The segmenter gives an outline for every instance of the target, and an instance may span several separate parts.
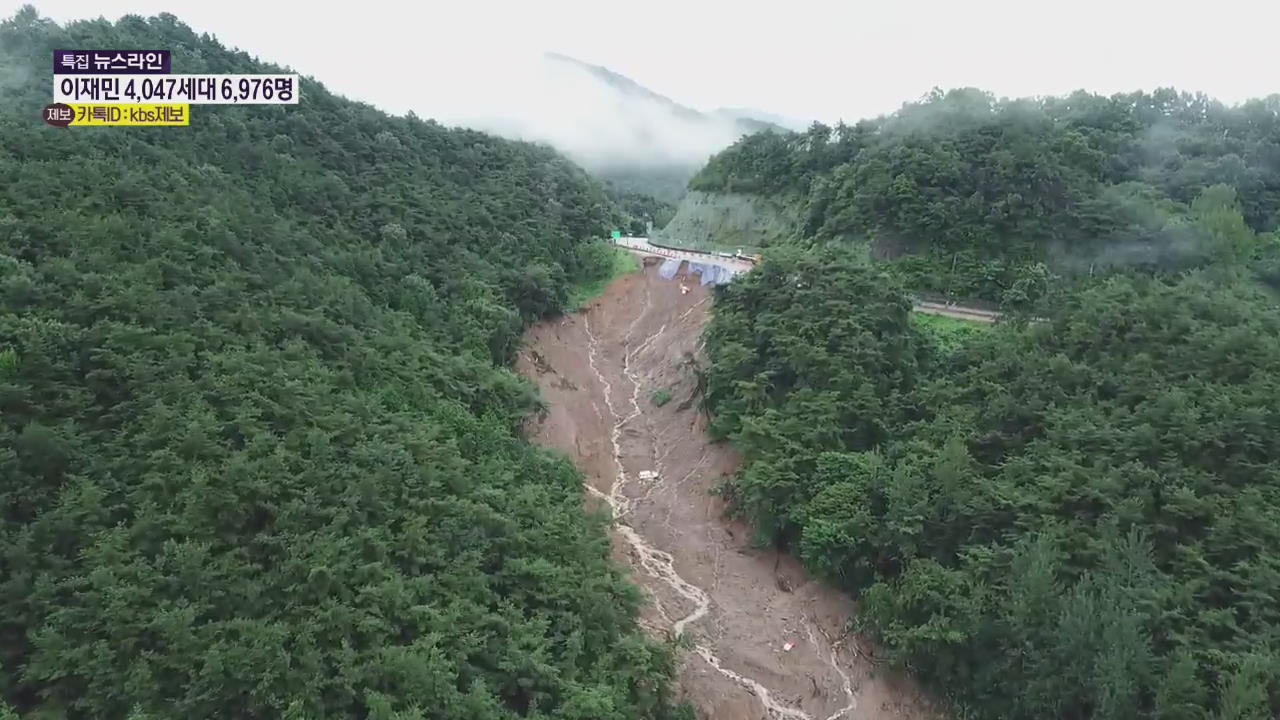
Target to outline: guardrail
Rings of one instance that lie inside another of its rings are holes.
[[[934,293],[923,292],[914,294],[912,298],[913,311],[922,313],[944,315],[988,323],[995,323],[1002,316],[995,304],[983,301],[961,304]],[[702,257],[724,264],[729,261],[749,267],[755,265],[750,261],[735,257],[727,258],[710,251],[703,251],[672,247],[655,243],[647,238],[626,238],[643,242],[646,247],[638,247],[622,242],[614,242],[619,246],[635,252],[671,258],[688,260],[688,256]]]
[[[639,253],[643,253],[649,255],[655,255],[663,257],[668,257],[674,259],[681,259],[676,253],[659,246],[654,247],[658,249],[643,248],[626,245],[619,245],[624,249]]]
[[[717,252],[675,247],[656,243],[647,238],[623,238],[625,239],[641,241],[646,247],[640,248],[624,243],[615,243],[621,246],[635,251],[649,253],[660,256],[678,259],[705,258],[709,261],[725,265],[733,264],[746,267],[753,267],[756,263],[751,260],[734,255],[730,256],[723,255]]]
[[[958,306],[989,312],[999,312],[999,303],[975,298],[951,296],[943,293],[928,291],[917,291],[912,294],[914,301],[921,303],[933,303],[941,305]]]
[[[913,312],[940,315],[966,320],[971,320],[988,323],[994,323],[1001,317],[999,312],[963,306],[947,303],[938,303],[917,300],[913,301]]]
[[[648,245],[655,247],[681,252],[685,252],[703,255],[712,255],[712,251],[704,251],[685,248],[680,248],[655,242],[651,238],[646,238],[645,241]]]
[[[755,265],[749,261],[736,257],[724,257],[713,252],[692,250],[654,244],[645,238],[629,238],[625,240],[636,240],[642,242],[644,246],[640,247],[624,242],[614,242],[618,246],[640,253],[690,261],[703,261],[729,267],[736,270],[743,270]]]

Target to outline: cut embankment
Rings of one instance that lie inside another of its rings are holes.
[[[710,193],[691,191],[682,200],[672,220],[654,236],[654,243],[698,251],[740,250],[753,254],[768,246],[777,244],[791,236],[796,231],[797,215],[794,204],[786,200],[756,195],[728,193]]]

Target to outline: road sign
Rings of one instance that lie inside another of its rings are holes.
[[[613,230],[611,234],[612,239],[617,240],[621,238],[621,232],[617,230]]]

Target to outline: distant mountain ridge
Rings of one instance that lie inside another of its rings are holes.
[[[763,120],[701,111],[685,106],[614,71],[557,53],[539,53],[479,69],[470,89],[441,105],[440,121],[552,147],[600,179],[611,182],[617,191],[645,194],[671,204],[684,197],[689,179],[714,155],[745,136],[763,131],[788,132],[784,127]]]
[[[530,68],[518,68],[516,73],[527,73],[536,100],[492,118],[479,119],[471,125],[504,135],[549,144],[622,193],[640,193],[673,204],[685,195],[689,179],[705,164],[708,158],[746,135],[764,131],[790,132],[785,126],[743,114],[709,113],[690,108],[617,72],[558,53],[547,52]],[[531,95],[529,89],[522,89],[522,98]]]
[[[807,130],[814,121],[789,117],[753,108],[718,108],[710,113],[713,115],[735,119],[745,123],[760,124],[800,132]]]
[[[761,117],[752,117],[752,111],[741,109],[720,109],[710,113],[701,112],[683,105],[642,85],[631,79],[602,66],[590,64],[560,53],[548,52],[543,55],[548,59],[567,64],[588,72],[620,92],[665,106],[676,116],[694,122],[714,123],[726,119],[736,124],[743,134],[767,130],[784,131],[795,129],[782,122],[773,122],[783,117],[761,112]]]

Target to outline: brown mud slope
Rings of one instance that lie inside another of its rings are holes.
[[[650,598],[642,621],[657,634],[683,635],[690,642],[681,667],[681,687],[705,719],[933,718],[913,684],[875,665],[869,647],[842,632],[853,608],[842,594],[809,578],[792,558],[750,548],[748,528],[724,520],[722,504],[710,491],[737,468],[738,458],[729,446],[710,442],[695,395],[696,377],[693,366],[711,305],[710,292],[681,274],[669,281],[658,277],[653,258],[646,260],[645,271],[620,278],[582,312],[533,327],[517,364],[520,372],[537,383],[551,410],[528,429],[533,441],[569,454],[586,475],[588,494],[613,511],[616,550]],[[656,390],[670,391],[672,399],[660,408],[651,399]]]

